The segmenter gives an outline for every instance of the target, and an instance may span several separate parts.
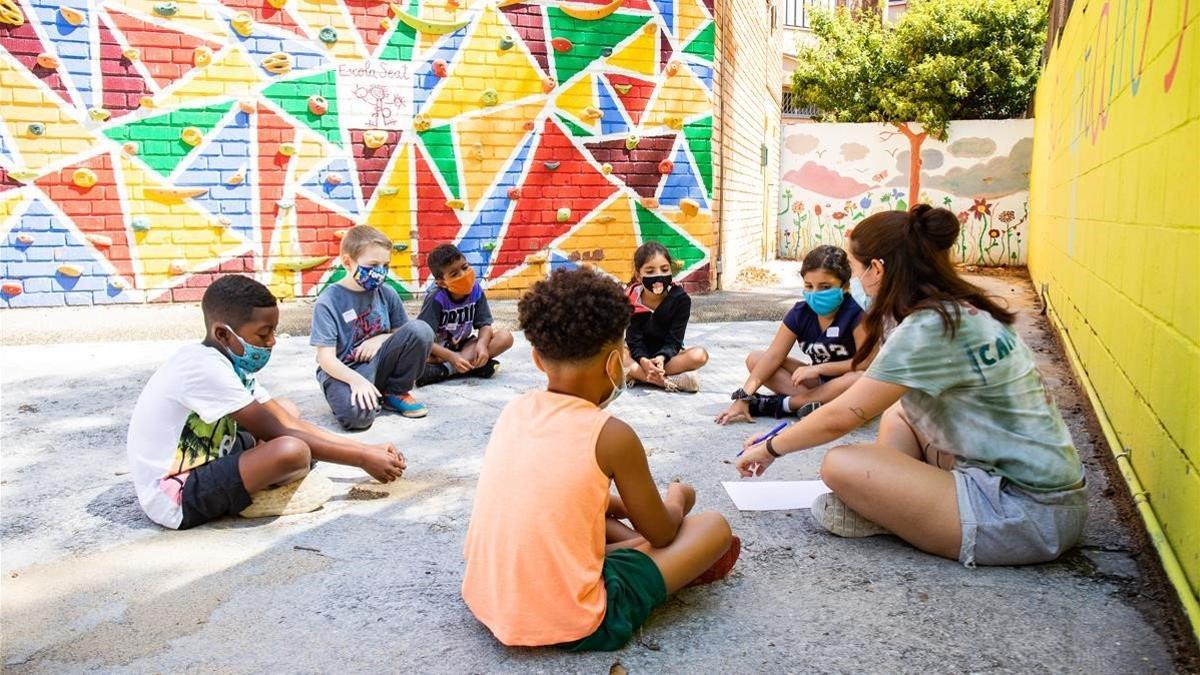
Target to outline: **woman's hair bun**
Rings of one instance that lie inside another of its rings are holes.
[[[936,208],[923,203],[915,206],[909,212],[909,224],[912,233],[925,241],[933,250],[940,251],[950,248],[958,239],[961,226],[955,214],[945,208]]]

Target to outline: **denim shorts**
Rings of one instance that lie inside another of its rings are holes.
[[[1001,476],[990,473],[980,468],[961,466],[953,470],[962,532],[959,562],[968,568],[977,565],[1020,565],[1052,561],[1080,542],[1088,514],[1086,482],[1065,490],[1050,492],[1036,492],[1022,489]]]

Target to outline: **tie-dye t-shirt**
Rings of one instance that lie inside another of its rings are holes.
[[[1010,327],[995,320],[989,313],[963,305],[955,337],[945,333],[939,313],[924,309],[907,316],[890,335],[866,373],[866,377],[907,387],[909,391],[901,398],[904,410],[913,426],[935,446],[956,456],[959,465],[974,466],[1004,477],[1024,488],[1037,491],[1052,491],[1074,486],[1082,480],[1083,470],[1063,420],[1036,369],[1031,351]]]

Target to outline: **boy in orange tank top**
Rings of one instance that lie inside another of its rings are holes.
[[[509,403],[497,421],[485,454],[464,551],[466,563],[462,594],[471,611],[504,645],[556,645],[574,651],[620,649],[666,596],[686,586],[714,581],[729,573],[741,547],[720,513],[689,514],[696,497],[691,486],[672,482],[663,499],[650,473],[644,448],[632,428],[603,409],[624,390],[623,336],[631,310],[620,286],[603,276],[587,269],[555,272],[548,280],[536,283],[519,304],[519,322],[533,348],[533,362],[549,378],[546,390],[527,392]],[[609,493],[615,482],[619,496]]]

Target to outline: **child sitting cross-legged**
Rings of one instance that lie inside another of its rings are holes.
[[[423,386],[459,376],[493,377],[500,365],[494,358],[513,346],[513,336],[509,331],[495,328],[486,295],[476,279],[474,270],[463,254],[452,244],[442,244],[430,251],[427,262],[435,283],[429,289],[418,317],[434,330],[435,337],[428,363],[417,384]]]
[[[203,342],[183,346],[150,377],[135,405],[128,431],[127,448],[132,474],[141,507],[153,522],[172,529],[187,529],[226,515],[240,514],[268,488],[301,480],[307,475],[313,459],[361,467],[373,477],[386,483],[402,475],[406,461],[391,444],[367,445],[336,435],[301,419],[295,405],[283,399],[273,399],[254,376],[269,360],[280,313],[275,299],[264,285],[248,277],[232,275],[219,278],[206,289],[201,303],[207,332]]]
[[[621,649],[654,608],[685,585],[715,581],[730,572],[741,546],[720,513],[689,514],[696,496],[692,487],[672,482],[662,498],[649,471],[644,447],[633,429],[604,409],[625,390],[622,337],[630,317],[630,306],[619,285],[591,270],[558,270],[547,280],[537,282],[519,304],[519,322],[532,347],[533,362],[548,378],[546,389],[527,392],[508,403],[495,424],[484,457],[464,551],[466,566],[461,594],[471,611],[502,643],[512,646],[556,645],[572,651]],[[619,496],[609,493],[615,482]]]

